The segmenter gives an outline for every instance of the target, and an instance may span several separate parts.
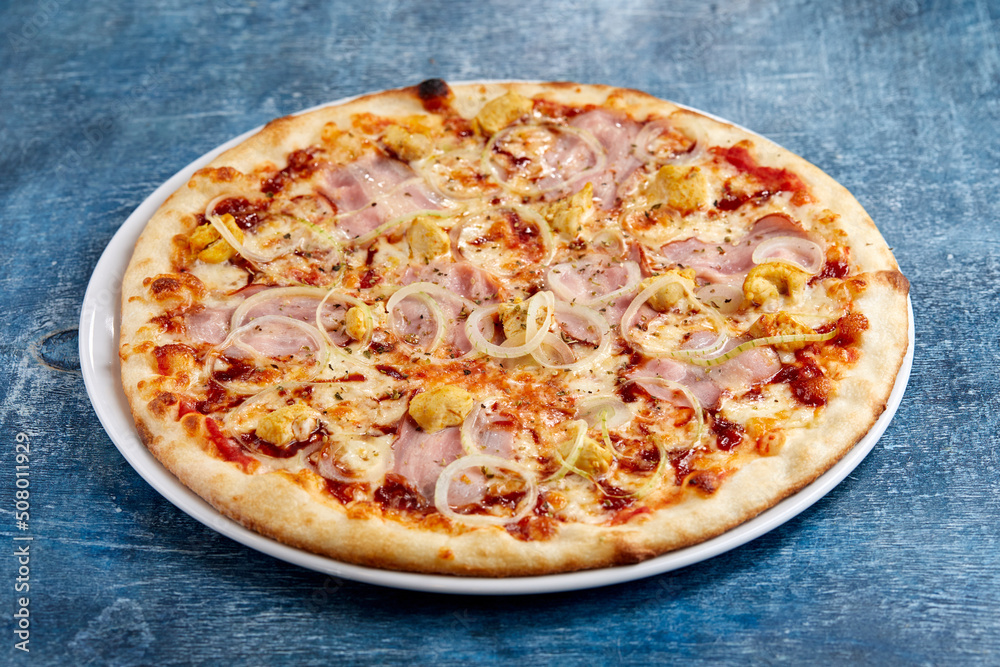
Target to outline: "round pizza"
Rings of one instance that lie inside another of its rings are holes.
[[[164,466],[221,512],[268,537],[345,562],[415,572],[483,576],[535,575],[634,563],[718,536],[808,485],[850,451],[883,413],[908,343],[907,282],[871,219],[848,192],[817,168],[756,134],[634,90],[570,83],[452,85],[431,80],[277,120],[198,171],[148,221],[124,277],[120,347],[124,388],[142,441]]]

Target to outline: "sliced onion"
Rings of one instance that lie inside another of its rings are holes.
[[[517,205],[512,205],[511,207],[519,217],[534,223],[539,232],[545,252],[545,254],[539,263],[547,265],[551,262],[554,257],[556,251],[556,247],[553,235],[550,227],[547,221],[538,213],[532,209],[525,206]]]
[[[350,244],[354,246],[364,246],[383,235],[390,230],[403,225],[412,221],[419,217],[425,216],[443,218],[450,216],[454,212],[429,209],[405,214],[395,217],[380,225],[371,231],[350,240]],[[356,211],[352,211],[351,214],[356,213]]]
[[[670,282],[675,282],[681,285],[685,292],[686,296],[694,302],[698,302],[697,298],[685,284],[672,275],[664,275],[654,280],[634,298],[622,316],[620,328],[623,338],[648,356],[664,357],[671,357],[686,360],[703,357],[714,354],[721,350],[728,340],[724,318],[713,308],[707,305],[703,305],[714,324],[717,336],[713,344],[707,347],[693,350],[653,348],[633,338],[631,334],[632,322],[642,305],[647,301],[664,285]]]
[[[537,348],[529,354],[541,365],[549,368],[567,370],[576,370],[592,365],[604,357],[610,348],[611,340],[611,329],[603,315],[597,311],[585,306],[568,304],[563,302],[555,302],[555,315],[558,322],[560,314],[570,314],[585,320],[598,338],[593,351],[578,358],[572,348],[568,345],[556,334],[548,334]],[[546,358],[547,353],[541,351],[547,346],[564,358],[572,361],[564,362],[554,361],[550,358]],[[526,332],[526,337],[534,334],[529,322]]]
[[[433,503],[440,514],[452,520],[469,525],[488,525],[501,526],[518,521],[528,515],[534,508],[538,498],[538,484],[533,472],[516,462],[485,454],[476,454],[462,457],[454,461],[442,470],[436,483]],[[493,515],[466,515],[455,512],[448,503],[449,490],[455,478],[463,471],[471,468],[482,468],[492,470],[507,470],[523,478],[527,487],[527,492],[513,516],[506,517]]]
[[[786,263],[801,269],[810,274],[817,274],[825,264],[825,253],[820,245],[808,239],[789,236],[777,236],[762,241],[754,250],[752,254],[752,261],[756,264],[761,264],[767,262],[779,262]]]
[[[651,493],[661,482],[665,476],[665,472],[669,465],[669,458],[664,444],[660,438],[653,438],[654,445],[656,446],[659,453],[659,461],[656,468],[648,480],[638,489],[627,496],[638,500],[643,498]],[[612,494],[604,494],[609,496]]]
[[[335,452],[329,452],[329,456],[324,456],[325,452],[320,452],[316,466],[317,471],[322,477],[349,484],[354,483],[363,483],[378,484],[384,478],[391,456],[381,455],[385,453],[379,451],[378,462],[362,474],[356,475],[349,475],[344,473],[333,460]],[[353,440],[364,442],[365,446],[374,449],[379,449],[374,445],[370,444],[368,439],[364,436],[356,436]],[[339,452],[348,446],[349,442],[342,442],[336,451]],[[385,436],[367,436],[367,438],[376,438]]]
[[[689,363],[704,367],[711,367],[720,365],[751,349],[773,345],[801,342],[819,342],[831,339],[837,335],[837,330],[825,333],[781,335],[752,339],[731,349],[720,355],[707,357],[698,355],[693,355],[684,359]]]
[[[687,400],[693,410],[697,426],[696,432],[692,448],[699,446],[704,434],[704,414],[700,403],[688,387],[680,383],[659,377],[645,377],[627,381],[626,386],[630,384],[652,384],[663,387],[679,393]]]
[[[274,397],[282,391],[286,391],[291,396],[296,389],[311,384],[306,382],[283,382],[278,386],[271,386],[264,389],[244,401],[235,409],[226,413],[223,419],[223,428],[230,436],[238,438],[240,430],[249,430],[238,428],[245,419],[251,418],[254,411],[259,408],[265,408],[274,402]]]
[[[334,289],[306,286],[268,288],[260,291],[244,300],[231,316],[231,328],[235,329],[245,324],[247,315],[256,307],[270,300],[300,297],[315,298],[318,304],[313,311],[312,320],[332,350],[345,354],[345,349],[336,344],[331,338],[323,321],[323,309],[330,299],[358,307],[365,317],[366,334],[364,338],[346,349],[352,351],[366,348],[370,343],[374,327],[374,320],[370,307],[360,299],[338,292]]]
[[[606,396],[594,396],[581,399],[578,403],[576,416],[580,419],[585,420],[592,428],[602,423],[609,429],[616,429],[632,420],[633,414],[626,403],[616,396],[608,395]]]
[[[236,252],[255,266],[269,262],[276,258],[279,255],[265,255],[251,250],[238,240],[232,232],[219,217],[213,216],[208,216],[207,220],[216,230],[220,235]]]
[[[593,236],[590,241],[590,246],[598,248],[614,257],[620,257],[626,254],[628,248],[626,239],[623,232],[618,227],[613,228],[604,229]]]
[[[291,249],[267,254],[250,249],[244,242],[239,241],[233,233],[222,220],[221,216],[215,215],[214,210],[220,202],[238,195],[230,193],[218,196],[209,202],[205,209],[204,216],[226,242],[240,255],[255,265],[267,263],[291,251]]]
[[[485,306],[476,309],[469,316],[466,322],[466,334],[474,348],[483,354],[494,357],[512,359],[528,355],[538,347],[548,332],[554,316],[554,298],[551,292],[539,292],[528,300],[528,307],[526,317],[526,327],[538,328],[534,335],[527,337],[524,343],[516,346],[508,346],[493,344],[486,339],[479,328],[480,321],[497,313],[499,305]],[[539,327],[535,321],[538,309],[543,306],[547,309],[542,323]]]
[[[696,161],[703,155],[707,145],[704,133],[697,123],[688,122],[690,112],[679,110],[666,119],[654,119],[646,123],[635,138],[634,143],[633,154],[641,161],[645,163],[655,163],[686,164]],[[678,131],[693,141],[691,149],[683,153],[676,154],[669,158],[658,157],[649,150],[651,144],[660,135],[671,130]]]
[[[700,301],[713,307],[721,313],[727,315],[733,314],[739,310],[743,302],[744,296],[742,288],[737,286],[723,283],[702,285],[694,292]]]
[[[568,264],[559,264],[551,266],[546,273],[546,283],[559,298],[572,303],[587,306],[606,303],[614,300],[626,293],[631,292],[642,279],[640,266],[636,262],[628,261],[621,264],[626,272],[626,284],[622,287],[607,293],[589,298],[582,298],[561,280],[562,276],[567,275],[562,269]]]
[[[262,290],[245,299],[231,315],[231,328],[235,329],[244,325],[247,314],[256,307],[269,300],[296,297],[312,297],[320,301],[327,293],[327,289],[318,287],[304,286],[295,286],[291,287],[275,287]]]
[[[483,189],[458,189],[450,184],[451,179],[439,173],[434,167],[440,165],[443,169],[447,169],[449,174],[455,172],[444,164],[444,160],[454,158],[460,161],[466,157],[469,163],[475,167],[475,174],[483,175],[480,169],[482,164],[481,151],[474,149],[463,149],[459,148],[429,157],[415,165],[425,182],[444,196],[454,199],[475,199],[483,196]],[[488,183],[488,189],[496,189],[496,184]]]
[[[531,123],[520,125],[510,126],[492,136],[483,150],[481,159],[483,172],[488,174],[505,189],[515,194],[527,197],[537,197],[547,193],[557,191],[579,181],[602,173],[607,167],[607,154],[602,144],[588,131],[566,125],[557,125],[546,123]],[[564,132],[576,135],[586,143],[595,156],[593,165],[549,187],[526,186],[518,187],[507,182],[498,172],[498,168],[492,160],[495,145],[500,140],[516,132],[522,132],[527,128],[544,127],[554,134]]]
[[[341,355],[362,363],[366,363],[363,355],[352,355],[355,351],[367,349],[371,343],[375,327],[374,318],[371,308],[362,300],[352,296],[338,292],[334,289],[330,289],[324,296],[317,307],[315,316],[317,327],[323,334],[331,348]],[[326,303],[331,297],[337,300],[358,308],[364,317],[365,327],[365,335],[355,343],[349,344],[346,348],[342,348],[333,342],[322,323],[322,311]]]
[[[460,429],[460,440],[465,454],[470,455],[482,454],[485,453],[483,448],[478,445],[479,440],[476,430],[477,424],[480,418],[486,410],[488,406],[496,404],[502,398],[499,396],[492,396],[486,399],[478,401],[463,422]]]
[[[517,248],[500,248],[494,253],[487,253],[490,258],[500,255],[501,259],[494,262],[481,260],[482,252],[469,252],[464,248],[469,244],[462,239],[463,232],[472,220],[466,217],[452,227],[449,233],[453,251],[459,258],[495,276],[508,277],[517,273],[521,267],[509,269],[502,265],[503,255],[513,255]],[[480,217],[493,214],[502,215],[505,210],[511,211],[523,220],[532,223],[538,230],[544,253],[539,263],[546,265],[551,262],[556,250],[554,239],[550,227],[544,218],[530,208],[518,205],[511,205],[502,207],[479,209],[468,209],[466,213]],[[525,260],[524,265],[529,264]]]
[[[446,328],[446,318],[440,306],[422,289],[425,283],[414,283],[395,292],[386,304],[390,330],[401,340],[405,340],[396,323],[394,312],[397,306],[406,298],[413,297],[421,301],[429,310],[435,321],[435,332],[430,345],[425,348],[426,352],[431,353],[438,347],[443,340]]]
[[[455,320],[446,316],[436,300],[448,300],[460,302],[464,310],[471,312],[476,310],[476,304],[472,301],[431,282],[416,282],[401,288],[392,295],[386,304],[390,329],[400,338],[393,316],[394,309],[405,299],[409,297],[415,297],[422,301],[433,314],[437,322],[437,326],[434,338],[431,345],[425,351],[429,353],[433,352],[442,342],[447,328],[447,323],[455,324]],[[492,328],[490,333],[492,337]]]
[[[589,475],[575,465],[583,449],[589,424],[583,420],[576,420],[568,423],[568,428],[576,430],[572,437],[569,455],[564,458],[561,453],[559,447],[555,448],[554,453],[555,457],[560,464],[560,468],[542,482],[546,483],[558,481],[571,471],[589,480]]]
[[[224,341],[209,353],[209,357],[217,359],[223,356],[224,352],[231,348],[236,348],[249,357],[272,368],[276,359],[262,353],[241,340],[242,336],[269,325],[277,325],[298,329],[312,339],[315,346],[314,356],[316,361],[313,368],[309,369],[300,364],[295,365],[283,373],[280,381],[308,381],[320,373],[325,366],[328,349],[324,337],[314,326],[293,318],[273,315],[267,315],[255,319],[231,332]],[[258,393],[262,386],[241,381],[231,381],[226,383],[227,388],[238,393]]]
[[[567,369],[577,364],[576,356],[572,349],[559,335],[549,332],[543,339],[540,345],[529,355],[542,366],[555,369]]]

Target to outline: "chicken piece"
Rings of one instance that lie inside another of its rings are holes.
[[[406,237],[413,259],[423,263],[428,263],[432,260],[450,251],[450,241],[447,233],[430,219],[426,217],[419,217],[411,224],[406,233]]]
[[[369,330],[368,319],[362,309],[357,306],[353,306],[345,313],[345,331],[349,337],[355,340],[361,340],[367,335]]]
[[[659,312],[666,312],[677,305],[685,296],[687,292],[695,289],[695,273],[693,269],[672,269],[659,276],[648,278],[640,285],[640,290],[647,288],[654,282],[660,280],[665,276],[671,276],[676,279],[672,281],[665,281],[646,302],[650,307]]]
[[[431,141],[426,135],[408,130],[397,124],[387,126],[383,135],[383,142],[387,149],[402,161],[409,162],[415,161],[427,156],[432,152],[433,148]]]
[[[461,425],[472,409],[475,401],[469,392],[461,388],[450,385],[442,385],[416,395],[410,402],[408,410],[409,414],[424,431],[430,433],[436,432],[446,427]]]
[[[547,205],[540,210],[542,214],[553,230],[570,238],[575,238],[579,235],[583,225],[591,219],[594,213],[593,192],[593,185],[589,181],[582,189],[570,197],[559,200]]]
[[[779,262],[765,262],[754,267],[748,274],[743,283],[743,291],[746,299],[758,307],[768,300],[778,298],[782,295],[793,295],[804,288],[810,276],[807,272],[790,264]]]
[[[763,314],[747,331],[755,338],[763,338],[767,337],[806,334],[814,334],[814,330],[799,322],[785,312]],[[799,341],[776,344],[772,346],[779,351],[793,351],[809,344],[808,342]]]
[[[215,227],[211,223],[206,223],[197,227],[188,239],[189,245],[198,258],[204,262],[214,264],[224,262],[237,254],[235,249],[223,238]],[[233,234],[241,244],[244,239],[244,233],[236,224],[234,217],[228,213],[220,217],[222,222]]]
[[[498,314],[503,327],[505,336],[509,339],[518,335],[525,336],[526,326],[527,303],[518,301],[511,303],[501,303],[498,307]],[[543,324],[547,313],[544,308],[539,308],[536,314],[536,325],[539,327]]]
[[[579,453],[572,465],[591,477],[598,477],[606,473],[610,469],[614,456],[604,445],[589,437],[585,437]],[[559,449],[564,460],[572,454],[571,449],[573,441],[569,440]]]
[[[486,103],[473,119],[472,124],[474,129],[484,136],[489,137],[518,119],[532,111],[533,107],[533,101],[515,92],[511,91]]]
[[[258,423],[256,429],[256,436],[279,447],[283,447],[293,442],[306,441],[319,425],[319,412],[301,402],[278,409],[263,417]]]
[[[645,192],[651,199],[665,204],[683,215],[687,215],[700,208],[706,203],[708,198],[706,178],[699,167],[686,167],[675,165],[667,165],[660,168],[652,180],[646,184]]]

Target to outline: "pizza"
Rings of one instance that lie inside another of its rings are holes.
[[[851,450],[882,414],[906,353],[908,337],[907,282],[872,220],[844,188],[805,160],[743,129],[632,89],[570,83],[498,83],[458,85],[434,79],[276,120],[197,171],[148,221],[123,279],[120,348],[123,385],[142,441],[166,469],[221,512],[267,537],[344,562],[405,571],[491,577],[545,574],[634,563],[721,535],[809,484]]]

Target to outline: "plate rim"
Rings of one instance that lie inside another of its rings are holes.
[[[206,527],[252,549],[306,569],[352,581],[409,591],[466,595],[530,595],[584,590],[634,581],[696,564],[740,547],[797,517],[839,485],[867,456],[884,433],[900,405],[911,373],[915,347],[914,318],[911,299],[908,295],[908,347],[885,409],[868,433],[838,462],[807,486],[744,523],[714,538],[636,564],[548,575],[494,578],[412,573],[355,565],[292,547],[245,528],[196,495],[159,463],[140,441],[122,385],[118,360],[121,283],[136,241],[154,212],[201,167],[258,132],[263,124],[229,140],[197,158],[170,177],[141,202],[112,237],[95,266],[84,295],[79,324],[79,350],[82,373],[87,394],[103,428],[126,461],[158,493],[177,508]],[[348,102],[370,93],[364,93],[305,108],[294,115]],[[454,85],[494,83],[490,81],[455,81]],[[722,122],[733,123],[697,109],[686,107]]]

